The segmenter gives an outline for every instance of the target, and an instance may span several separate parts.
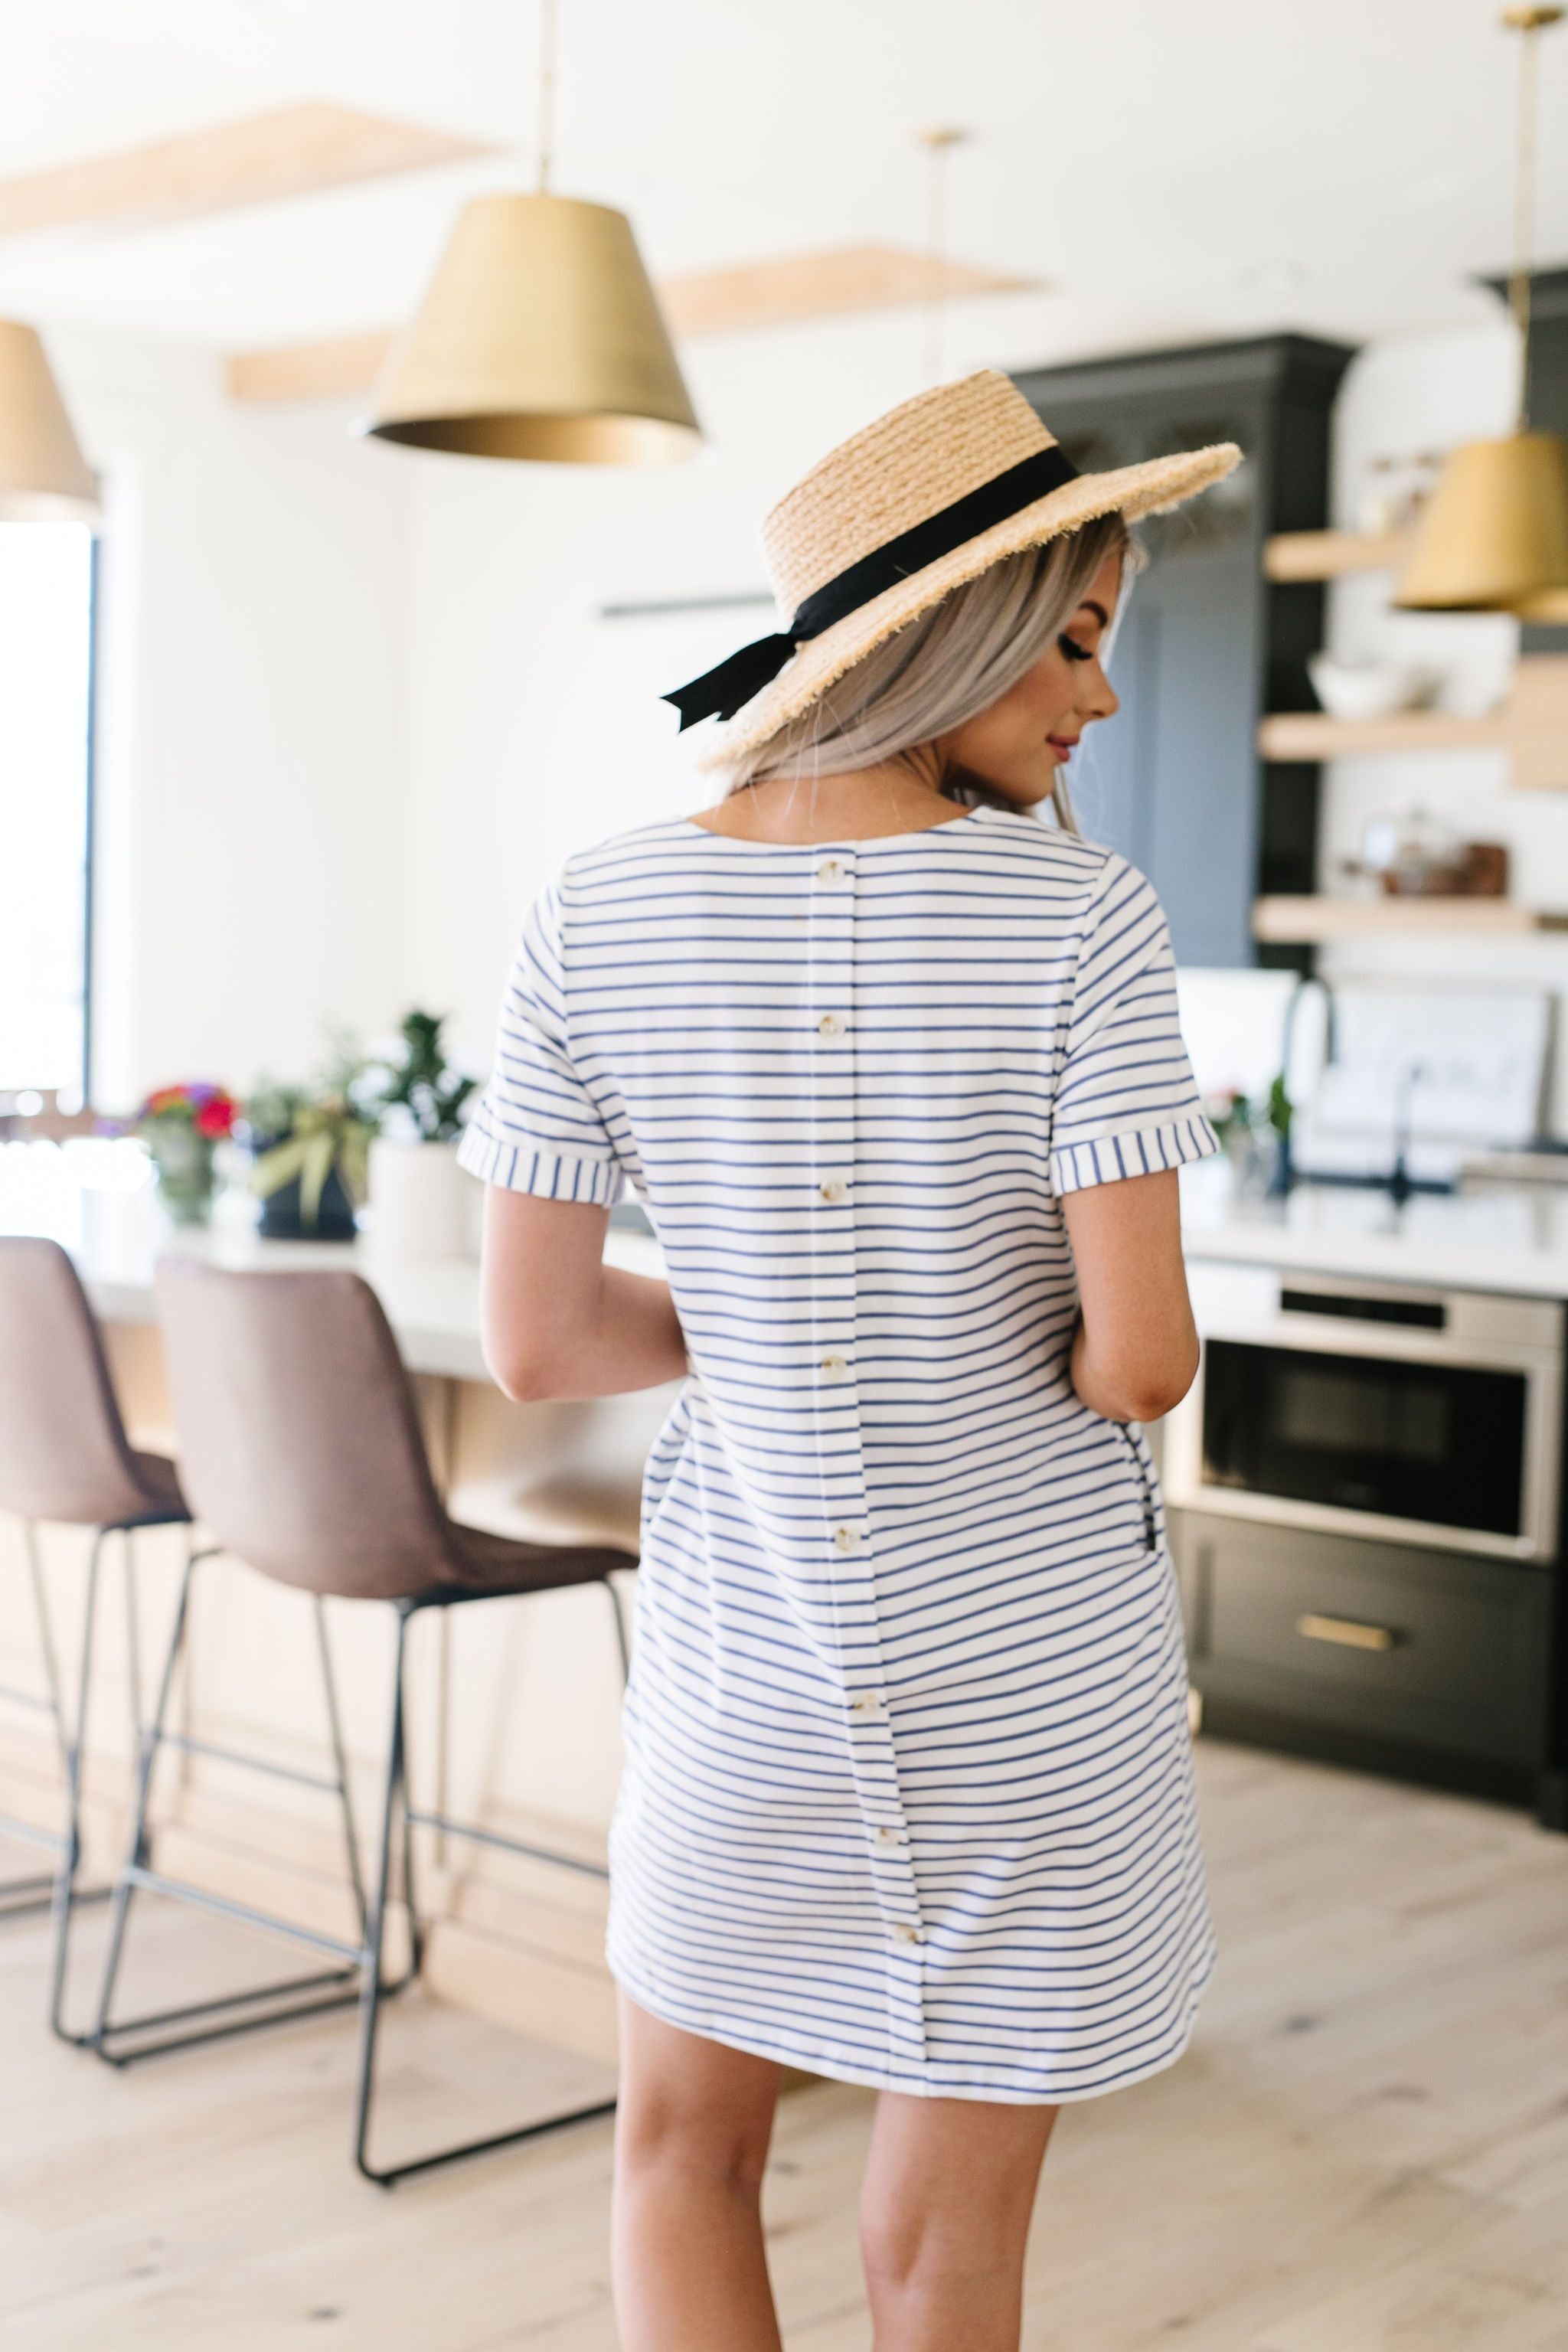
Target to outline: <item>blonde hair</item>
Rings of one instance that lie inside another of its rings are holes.
[[[805,709],[739,760],[731,772],[728,792],[785,774],[830,775],[897,761],[991,707],[1028,671],[1083,601],[1091,580],[1109,558],[1121,553],[1124,580],[1141,558],[1119,513],[1110,513],[1044,544],[1002,560],[958,588],[868,654]],[[1079,831],[1064,778],[1059,773],[1053,795],[1058,822],[1069,831]],[[971,802],[989,796],[980,787],[942,784],[948,797]]]

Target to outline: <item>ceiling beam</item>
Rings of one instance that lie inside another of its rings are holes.
[[[0,182],[0,237],[89,224],[124,230],[196,218],[493,152],[494,149],[421,125],[374,117],[330,104],[302,103]]]
[[[658,289],[671,328],[688,335],[732,331],[984,294],[1026,290],[1034,281],[889,246],[868,245],[837,247],[666,278]]]
[[[1030,290],[1039,282],[959,263],[931,261],[918,252],[880,246],[857,246],[665,278],[658,289],[670,328],[683,336],[735,331],[981,295]],[[226,363],[229,396],[241,403],[268,404],[350,396],[369,389],[395,338],[388,330],[233,354]]]
[[[374,331],[363,333],[232,354],[226,361],[226,389],[230,399],[244,404],[269,404],[347,397],[364,393],[375,379],[395,338],[389,331]]]

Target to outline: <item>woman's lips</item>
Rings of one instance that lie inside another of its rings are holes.
[[[1076,747],[1079,739],[1076,737],[1068,738],[1052,735],[1047,738],[1048,746],[1058,760],[1065,761]]]

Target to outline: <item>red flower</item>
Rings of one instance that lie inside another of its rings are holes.
[[[236,1107],[232,1099],[223,1093],[216,1093],[200,1106],[195,1113],[194,1124],[197,1133],[207,1139],[221,1139],[231,1135],[236,1113]]]

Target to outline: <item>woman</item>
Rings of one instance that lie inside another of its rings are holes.
[[[1144,879],[1073,829],[1061,772],[1084,728],[1118,707],[1101,662],[1129,562],[1126,522],[1220,478],[1239,454],[1226,447],[1079,477],[1005,376],[986,373],[905,404],[831,454],[771,515],[763,537],[787,628],[669,698],[734,720],[717,744],[733,789],[704,815],[647,826],[572,857],[530,915],[504,1009],[496,1072],[461,1156],[489,1184],[484,1285],[488,1360],[514,1398],[584,1398],[686,1377],[647,1465],[625,1776],[612,1831],[609,1954],[624,2015],[614,2261],[625,2352],[777,2352],[758,2200],[781,2072],[791,2064],[880,2093],[861,2210],[878,2352],[1001,2352],[1018,2344],[1025,2242],[1038,2170],[1058,2106],[1149,2075],[1181,2053],[1212,1958],[1191,1785],[1181,1626],[1149,1450],[1138,1426],[1181,1398],[1197,1362],[1179,1244],[1176,1166],[1212,1149],[1179,1037],[1164,920]],[[608,1209],[629,1180],[663,1243],[668,1285],[602,1266]]]

